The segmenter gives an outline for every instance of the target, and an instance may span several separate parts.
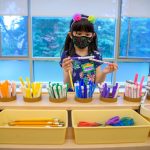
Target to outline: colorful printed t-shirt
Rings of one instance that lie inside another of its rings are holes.
[[[74,60],[73,63],[73,72],[72,77],[73,75],[73,81],[74,83],[78,81],[83,78],[83,79],[88,81],[89,80],[93,81],[94,82],[95,82],[96,70],[97,67],[101,65],[101,63],[92,61],[88,59],[84,59],[86,60]],[[95,56],[94,60],[95,59],[102,60],[102,56],[101,55],[98,51],[94,51],[94,53],[90,55]],[[64,58],[69,57],[66,55],[66,51],[64,51],[61,58],[60,65],[61,65]],[[76,54],[72,57],[80,57],[80,56]]]

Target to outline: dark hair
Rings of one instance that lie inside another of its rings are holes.
[[[74,22],[73,19],[71,20],[70,25],[70,31],[72,35],[73,33],[73,31],[82,31],[95,33],[95,35],[92,40],[88,48],[89,54],[93,53],[96,49],[97,52],[97,36],[94,29],[94,25],[90,22],[88,20],[88,16],[82,14],[81,17],[83,18],[79,21]],[[66,38],[65,43],[63,50],[63,51],[67,51],[67,56],[73,56],[75,54],[75,50],[73,42],[69,35],[69,33]]]

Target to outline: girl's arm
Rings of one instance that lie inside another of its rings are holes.
[[[104,70],[101,71],[101,70],[100,66],[96,68],[96,78],[95,82],[97,83],[101,83],[104,82],[107,74],[117,70],[118,69],[118,65],[114,63],[112,64],[111,64],[105,67]]]
[[[96,78],[95,82],[97,83],[101,83],[105,81],[106,76],[106,72],[105,74],[102,70],[101,72],[101,67],[100,66],[96,68]]]

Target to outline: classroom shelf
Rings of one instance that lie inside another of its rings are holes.
[[[67,101],[62,103],[53,103],[49,101],[47,93],[43,93],[45,94],[42,94],[42,100],[38,102],[28,103],[30,102],[25,102],[23,99],[22,94],[17,94],[17,98],[15,101],[7,102],[0,102],[0,110],[7,109],[35,109],[61,109],[65,110],[84,109],[100,109],[111,108],[115,109],[130,108],[135,110],[139,110],[140,106],[140,102],[133,102],[125,101],[122,96],[118,97],[118,101],[116,102],[111,103],[103,102],[99,100],[99,93],[94,93],[93,100],[92,102],[88,103],[80,103],[75,101],[74,98],[75,93],[68,93]],[[0,144],[0,149],[6,150],[17,150],[15,149],[22,150],[72,150],[106,150],[104,149],[111,150],[134,150],[132,149],[141,150],[149,150],[150,148],[150,136],[145,143],[131,143],[111,144],[101,144],[81,145],[75,144],[74,140],[73,131],[71,127],[68,130],[65,142],[63,145],[25,145],[5,144]],[[150,100],[146,100],[145,103],[150,104]]]
[[[140,103],[138,102],[133,102],[125,101],[123,98],[123,96],[119,96],[118,99],[118,100],[119,101],[110,103],[104,102],[99,100],[99,93],[94,93],[93,100],[93,101],[88,103],[84,103],[76,102],[74,99],[75,94],[72,92],[68,93],[67,101],[62,103],[56,103],[50,102],[48,98],[48,94],[46,93],[42,94],[42,100],[38,102],[25,102],[21,94],[17,94],[17,98],[15,101],[7,102],[0,102],[0,110],[6,109],[10,108],[9,109],[15,108],[22,109],[63,109],[67,110],[82,109],[95,109],[112,108],[116,109],[126,108],[130,108],[136,110],[138,110],[140,106]],[[147,100],[144,102],[150,104],[150,100]]]
[[[73,137],[72,128],[69,128],[70,131],[68,131],[69,135],[68,133],[66,141],[63,145],[23,145],[5,144],[0,144],[0,149],[6,150],[59,150],[57,149],[62,150],[95,150],[128,150],[149,150],[150,148],[150,137],[148,138],[146,142],[142,143],[129,143],[111,144],[95,144],[81,145],[75,144]]]

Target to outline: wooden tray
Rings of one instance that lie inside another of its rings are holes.
[[[40,97],[34,98],[27,98],[25,97],[23,98],[25,102],[37,102],[41,100],[41,95]]]
[[[8,102],[16,100],[16,96],[13,96],[9,98],[0,98],[0,102]]]
[[[92,98],[79,98],[75,97],[75,101],[82,103],[87,103],[92,101]]]
[[[57,99],[55,98],[50,98],[49,96],[49,101],[56,103],[59,103],[67,101],[67,97]]]
[[[140,102],[141,101],[141,97],[137,98],[133,98],[127,97],[124,95],[124,99],[127,101],[134,102]]]
[[[104,102],[112,103],[113,102],[117,102],[117,98],[108,98],[100,97],[100,100]]]

